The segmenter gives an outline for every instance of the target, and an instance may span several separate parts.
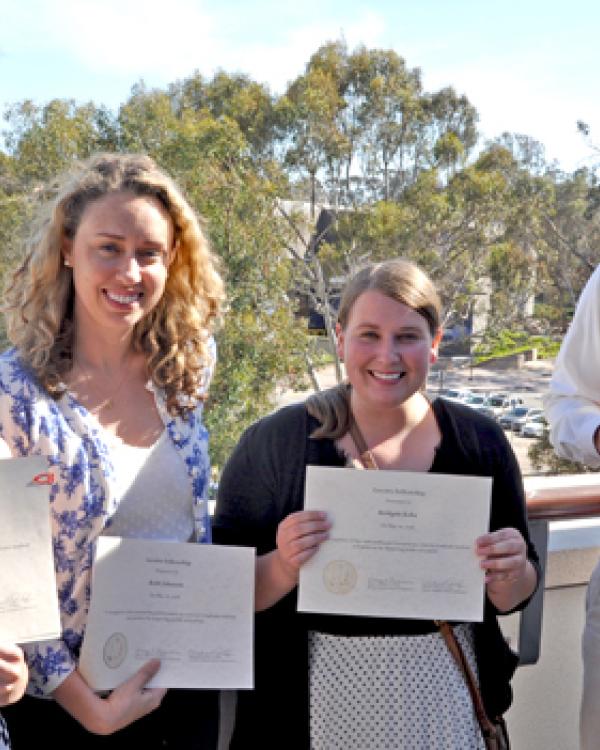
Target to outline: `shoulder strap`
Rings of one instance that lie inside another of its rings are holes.
[[[372,453],[369,449],[360,429],[353,416],[351,414],[349,431],[358,451],[361,462],[366,469],[378,469],[378,466]]]
[[[474,676],[461,647],[449,623],[444,621],[435,621],[438,626],[448,648],[455,660],[459,668],[463,674],[472,699],[473,705],[484,737],[494,736],[496,731],[485,710],[482,698]]]
[[[435,621],[447,646],[464,677],[469,690],[480,727],[484,737],[493,737],[497,734],[494,725],[488,718],[476,680],[459,643],[449,623],[445,621]],[[377,463],[352,415],[351,415],[349,431],[359,453],[361,462],[366,469],[378,469]]]

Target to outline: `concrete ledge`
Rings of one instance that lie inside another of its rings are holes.
[[[491,370],[522,369],[526,362],[537,361],[537,349],[533,348],[531,349],[501,357],[496,357],[476,365],[475,363],[474,367],[481,366]]]
[[[571,549],[549,552],[547,562],[545,584],[545,591],[568,586],[587,585],[593,570],[598,562],[600,554],[600,547],[584,549]]]

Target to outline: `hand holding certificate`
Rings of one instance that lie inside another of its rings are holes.
[[[96,690],[112,689],[127,679],[151,658],[161,659],[161,669],[148,687],[232,689],[252,687],[252,653],[254,594],[254,549],[99,536],[92,578],[92,599],[79,668],[86,681]]]
[[[327,512],[333,524],[329,540],[323,543],[316,555],[300,569],[298,610],[368,616],[479,621],[483,620],[484,576],[474,549],[475,539],[487,531],[490,511],[491,478],[432,474],[420,472],[376,471],[308,466],[306,472],[305,509],[319,509]]]
[[[0,641],[22,643],[57,638],[60,633],[60,622],[52,550],[47,462],[43,457],[35,457],[0,460]]]

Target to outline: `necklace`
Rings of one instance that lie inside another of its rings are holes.
[[[118,382],[116,387],[105,398],[100,405],[92,411],[98,411],[102,409],[106,409],[111,410],[115,405],[115,401],[116,397],[120,391],[130,373],[128,367],[124,367],[124,373]],[[77,366],[86,378],[87,382],[93,382],[94,376],[83,365],[81,361],[76,361]]]

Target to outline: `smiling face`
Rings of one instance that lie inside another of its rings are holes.
[[[435,361],[441,332],[433,339],[426,319],[413,309],[375,290],[368,290],[358,297],[350,310],[345,328],[338,327],[338,353],[345,363],[348,378],[353,388],[352,397],[355,406],[377,409],[401,406],[424,386],[430,364]]]
[[[78,335],[103,331],[113,331],[119,335],[128,334],[139,321],[155,307],[164,292],[168,267],[174,255],[174,225],[169,213],[156,198],[115,191],[89,203],[83,213],[73,240],[64,240],[63,253],[65,260],[72,268],[75,297],[74,312]]]

